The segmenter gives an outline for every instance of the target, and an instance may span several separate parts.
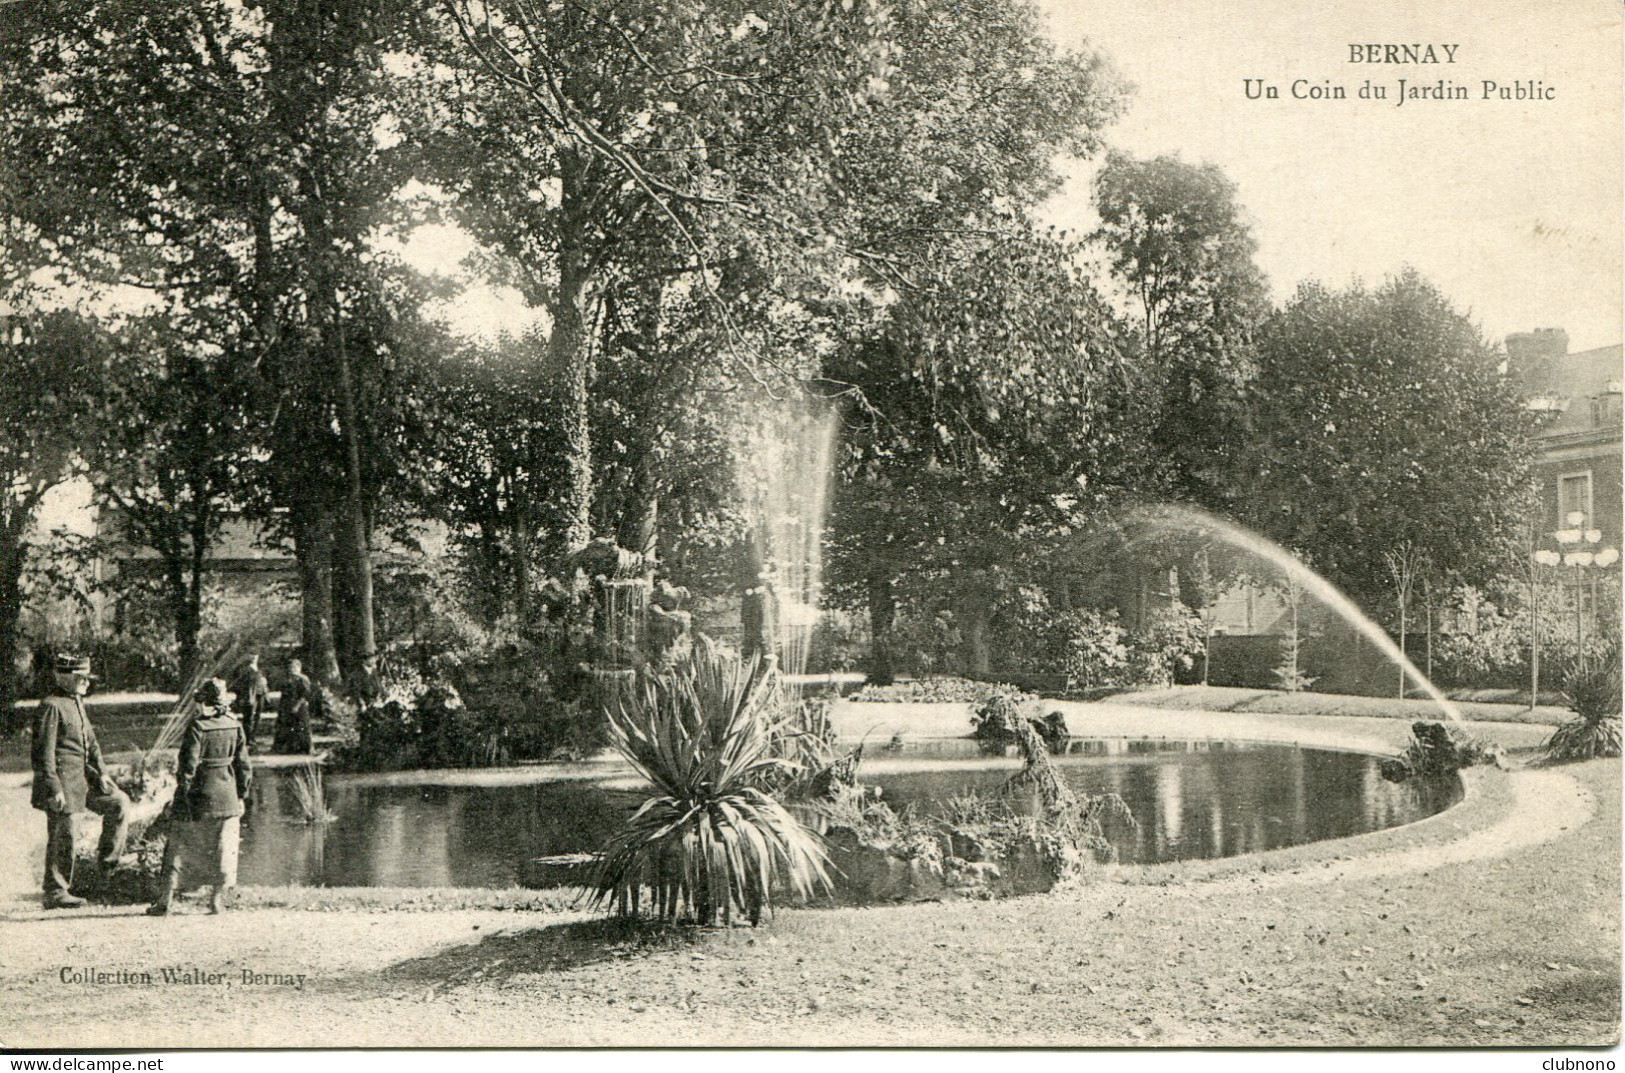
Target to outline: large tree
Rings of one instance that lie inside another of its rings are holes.
[[[1514,388],[1498,371],[1499,355],[1435,287],[1411,270],[1372,290],[1357,285],[1338,292],[1309,282],[1265,324],[1260,334],[1259,371],[1252,393],[1250,522],[1260,531],[1315,562],[1316,568],[1367,609],[1395,606],[1390,557],[1426,560],[1435,589],[1455,584],[1485,585],[1500,574],[1521,530],[1530,470],[1533,419]]]
[[[844,599],[868,611],[876,644],[870,673],[882,680],[891,673],[890,635],[902,605],[918,607],[952,591],[971,665],[985,659],[987,612],[1009,579],[1015,548],[1039,533],[1072,525],[1110,482],[1105,473],[1128,461],[1116,430],[1135,416],[1123,337],[1113,316],[1072,263],[1078,252],[1061,237],[1043,234],[1030,223],[1033,207],[1058,189],[1057,160],[1097,152],[1100,132],[1123,102],[1122,89],[1096,55],[1060,52],[1042,36],[1034,11],[1022,2],[989,1],[951,8],[903,8],[894,13],[899,50],[887,95],[853,137],[837,168],[848,219],[897,270],[894,278],[870,277],[878,295],[868,318],[848,313],[829,375],[858,388],[864,403],[849,420],[849,463],[836,497],[834,577]],[[1101,407],[1108,397],[1119,403],[1109,418]]]
[[[871,676],[883,681],[891,674],[891,640],[900,604],[926,607],[952,594],[944,606],[960,620],[967,670],[988,670],[988,623],[998,598],[1012,589],[1022,556],[1083,524],[1144,470],[1134,368],[1126,361],[1121,327],[1073,262],[1073,249],[1040,236],[987,246],[940,290],[899,302],[882,334],[853,348],[836,369],[862,386],[875,415],[849,438],[849,462],[836,502],[833,569],[848,601],[868,609],[875,646]]]
[[[15,660],[31,550],[30,536],[46,493],[83,469],[84,447],[95,431],[97,388],[104,371],[107,351],[105,334],[94,324],[69,311],[46,312],[28,308],[25,298],[12,290],[13,303],[0,319],[0,425],[6,430],[0,437],[0,733],[15,731],[13,706],[17,691]]]
[[[1266,286],[1253,258],[1256,247],[1231,183],[1215,165],[1192,165],[1168,155],[1144,161],[1113,152],[1097,176],[1096,197],[1101,224],[1094,236],[1108,252],[1114,271],[1132,296],[1150,377],[1146,387],[1156,394],[1159,417],[1150,435],[1161,457],[1169,495],[1229,513],[1246,488],[1246,475],[1233,464],[1242,442],[1244,390],[1253,373],[1253,333],[1268,309]]]
[[[264,516],[287,525],[299,561],[308,662],[324,680],[335,677],[334,622],[348,615],[345,671],[365,682],[373,661],[370,542],[385,467],[377,463],[394,423],[376,415],[420,299],[404,295],[367,240],[390,213],[402,181],[389,53],[421,6],[404,0],[267,0],[249,5],[217,0],[179,5],[129,4],[100,0],[49,0],[7,9],[0,59],[9,104],[0,123],[0,148],[22,184],[49,192],[27,217],[58,264],[86,280],[131,284],[159,295],[168,310],[210,311],[211,341],[252,372],[258,385]],[[332,600],[335,572],[346,600]]]
[[[93,440],[85,444],[98,504],[108,509],[124,550],[150,549],[157,554],[158,581],[177,645],[181,681],[188,681],[199,669],[199,640],[202,629],[208,555],[218,536],[250,451],[248,379],[232,365],[236,356],[200,342],[211,334],[207,325],[190,322],[199,311],[176,310],[166,314],[141,318],[121,331],[116,356],[99,393],[104,417]],[[140,558],[126,555],[126,567],[137,570]]]
[[[582,544],[595,527],[633,541],[665,484],[652,469],[680,470],[685,462],[657,449],[661,435],[713,406],[703,395],[742,383],[817,379],[820,357],[874,318],[886,295],[918,286],[948,259],[944,247],[987,239],[997,204],[1022,203],[1054,181],[1049,161],[1054,152],[1086,149],[1118,98],[1096,59],[1057,54],[1044,42],[1030,6],[989,0],[946,8],[793,0],[770,4],[570,4],[555,12],[524,0],[476,4],[447,0],[442,5],[460,46],[423,73],[455,88],[425,150],[462,221],[504,256],[522,290],[550,314],[548,357],[564,447],[557,540],[564,551]],[[593,430],[602,421],[660,431],[631,441]],[[613,413],[588,396],[615,394]],[[698,405],[673,406],[682,392]]]
[[[855,72],[881,64],[872,21],[815,6],[768,8],[766,21],[747,4],[573,3],[554,8],[523,0],[445,1],[442,49],[426,53],[423,69],[425,112],[438,134],[424,140],[429,172],[453,197],[457,218],[506,259],[522,292],[549,315],[547,359],[563,446],[555,553],[565,555],[586,545],[593,532],[594,481],[591,391],[602,331],[613,308],[636,309],[644,331],[654,337],[672,289],[712,294],[739,287],[722,279],[749,241],[797,239],[811,227],[806,204],[822,194],[820,159],[832,150],[836,124],[866,92]],[[734,312],[718,306],[723,346],[746,345]]]

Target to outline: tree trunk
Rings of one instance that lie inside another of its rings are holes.
[[[175,640],[177,644],[180,675],[179,679],[183,686],[190,681],[200,668],[199,636],[201,628],[201,580],[195,576],[189,584],[187,564],[180,561],[171,561],[167,568]]]
[[[1287,690],[1292,693],[1301,690],[1301,669],[1299,659],[1299,598],[1295,592],[1290,598],[1291,626],[1289,645],[1288,677]]]
[[[332,568],[333,537],[331,513],[322,505],[307,505],[303,511],[304,517],[295,532],[295,554],[299,577],[302,613],[302,642],[305,670],[314,681],[331,686],[339,681],[340,675],[334,646]]]
[[[346,616],[349,621],[348,640],[352,644],[345,669],[350,694],[369,699],[376,693],[376,645],[373,608],[373,582],[368,519],[361,472],[361,435],[356,398],[357,389],[340,313],[336,298],[334,304],[336,355],[339,374],[341,431],[345,449],[345,504],[337,534],[337,562],[343,566],[347,593]]]
[[[353,574],[341,560],[342,542],[335,536],[332,547],[332,564],[329,572],[331,595],[331,628],[335,657],[341,680],[348,682],[358,670],[359,661],[353,610],[356,603],[353,587]],[[335,518],[334,526],[342,524]]]
[[[1431,683],[1433,676],[1433,604],[1430,592],[1425,591],[1424,596],[1425,620],[1425,660],[1424,673]]]
[[[590,543],[593,478],[589,396],[590,370],[583,311],[588,279],[586,260],[577,224],[570,211],[574,197],[574,168],[561,168],[562,228],[559,256],[559,273],[549,346],[551,363],[559,376],[565,438],[564,481],[560,506],[560,545],[564,556],[580,551]]]
[[[207,575],[207,558],[212,538],[215,503],[205,494],[195,506],[189,519],[186,606],[184,624],[186,636],[182,638],[182,660],[183,682],[188,681],[200,668],[200,640],[203,621],[202,612]]]
[[[637,489],[620,520],[617,529],[617,542],[619,546],[643,556],[645,574],[651,578],[656,562],[659,504],[658,496],[646,493],[647,481],[641,478],[637,483]]]
[[[2,537],[5,546],[0,547],[0,736],[9,736],[21,730],[22,722],[15,707],[18,690],[16,667],[16,652],[22,608],[21,578],[26,552],[21,542],[8,536]]]
[[[529,629],[534,616],[533,599],[533,549],[531,513],[527,504],[519,504],[510,516],[511,554],[508,564],[514,591],[510,606],[515,613],[521,630]]]
[[[877,685],[892,685],[895,680],[895,635],[896,599],[893,578],[882,574],[871,573],[868,585],[868,599],[871,629],[871,651],[867,679],[869,683]]]
[[[1539,596],[1537,568],[1531,559],[1529,566],[1530,574],[1530,654],[1531,688],[1529,708],[1532,712],[1538,704],[1540,674],[1540,641],[1538,600]]]
[[[1405,605],[1402,600],[1399,606],[1399,651],[1408,658],[1408,653],[1406,653],[1406,612]],[[1406,670],[1402,662],[1398,670],[1398,699],[1404,699],[1406,694]]]

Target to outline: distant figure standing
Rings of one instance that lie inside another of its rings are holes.
[[[236,885],[240,823],[251,780],[246,733],[227,705],[225,683],[215,678],[203,681],[196,693],[198,707],[184,733],[177,761],[175,794],[170,807],[170,824],[156,899],[146,913],[155,917],[168,914],[176,890],[212,885],[210,912],[219,913],[224,907],[226,891]]]
[[[86,904],[84,899],[71,894],[74,865],[73,831],[75,814],[89,810],[103,815],[97,861],[105,869],[116,867],[123,853],[131,801],[106,774],[99,744],[82,701],[93,679],[88,658],[64,654],[53,659],[53,689],[39,704],[33,726],[32,753],[33,780],[31,806],[47,813],[47,844],[42,901],[46,909],[74,908]]]
[[[268,680],[259,667],[259,656],[255,654],[250,656],[230,686],[235,698],[234,706],[241,719],[250,754],[255,748],[260,717],[269,702]]]
[[[310,754],[313,750],[311,722],[314,688],[309,678],[303,674],[300,659],[290,659],[288,666],[288,678],[282,689],[278,706],[278,716],[274,734],[274,751],[281,753]]]

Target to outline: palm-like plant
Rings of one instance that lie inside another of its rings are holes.
[[[594,880],[594,904],[612,900],[622,915],[640,915],[646,908],[654,918],[674,923],[685,916],[698,924],[731,923],[736,912],[757,924],[777,892],[804,899],[830,887],[827,858],[817,837],[763,789],[769,780],[797,766],[776,753],[775,745],[787,740],[780,689],[773,670],[720,651],[704,639],[691,656],[665,671],[641,671],[637,684],[610,713],[611,741],[657,790],[605,846]]]
[[[1577,760],[1598,757],[1619,757],[1622,752],[1622,683],[1620,642],[1615,640],[1596,651],[1580,655],[1564,676],[1564,690],[1577,717],[1559,726],[1546,743],[1547,756],[1556,760]]]

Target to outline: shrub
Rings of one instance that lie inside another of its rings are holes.
[[[981,703],[997,692],[1004,691],[1006,687],[954,676],[933,676],[885,685],[866,685],[849,697],[855,701],[885,703]]]
[[[1563,689],[1578,717],[1561,725],[1548,740],[1545,747],[1552,760],[1577,760],[1598,757],[1619,757],[1622,752],[1621,722],[1622,718],[1621,651],[1617,637],[1605,646],[1581,656],[1573,661],[1563,676]]]
[[[1302,647],[1300,634],[1294,633],[1283,638],[1281,644],[1281,661],[1273,670],[1278,687],[1285,692],[1297,692],[1307,690],[1318,678],[1304,673],[1302,667]]]
[[[598,752],[610,744],[603,696],[588,677],[574,669],[568,658],[541,645],[516,641],[464,655],[454,663],[447,661],[445,678],[462,698],[485,738],[484,747],[514,759],[581,759]],[[562,674],[544,668],[563,668]]]
[[[817,837],[762,788],[771,776],[795,765],[773,752],[785,719],[776,676],[754,661],[747,663],[703,640],[689,656],[665,671],[641,671],[635,688],[612,710],[609,722],[612,743],[657,790],[605,846],[594,880],[593,903],[613,901],[621,915],[641,915],[647,890],[649,915],[673,923],[685,917],[698,925],[730,923],[736,911],[756,925],[781,890],[803,899],[830,887],[826,855]]]
[[[442,654],[430,662],[435,671],[427,676],[413,659],[392,661],[380,673],[381,697],[358,715],[359,739],[343,750],[345,765],[370,770],[389,770],[410,767],[490,766],[535,759],[581,759],[601,751],[608,743],[606,717],[589,684],[571,681],[566,691],[556,676],[541,668],[559,662],[537,644],[508,640],[475,650]]]
[[[1126,673],[1130,684],[1141,686],[1164,686],[1173,684],[1177,672],[1191,669],[1202,650],[1202,623],[1200,617],[1181,603],[1152,614],[1141,628],[1129,636]]]
[[[879,787],[857,784],[842,787],[828,799],[818,803],[817,810],[829,830],[844,828],[853,832],[859,843],[883,848],[890,854],[901,859],[940,856],[942,837],[939,822],[921,817],[913,806],[906,806],[900,814],[884,801]]]
[[[1471,610],[1451,608],[1434,646],[1435,681],[1442,679],[1473,683],[1527,684],[1529,672],[1529,626],[1527,608],[1518,616],[1475,593],[1458,599],[1471,601]]]
[[[395,770],[419,766],[418,736],[416,721],[411,707],[393,698],[362,710],[359,722],[359,740],[353,759],[346,758],[355,766],[375,770]]]
[[[859,664],[872,645],[867,617],[832,610],[821,615],[813,628],[809,655],[806,669],[808,673],[847,672]]]
[[[1067,689],[1084,689],[1122,684],[1129,662],[1130,653],[1116,612],[1103,612],[1092,609],[1074,609],[1058,616],[1056,626],[1064,639],[1061,670],[1067,675]]]

